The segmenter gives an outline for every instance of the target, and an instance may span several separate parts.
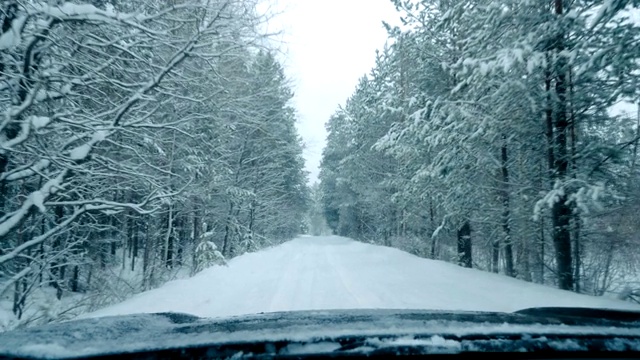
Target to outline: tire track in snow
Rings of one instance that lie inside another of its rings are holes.
[[[276,285],[268,307],[269,311],[296,310],[345,308],[345,306],[355,308],[368,305],[353,289],[351,283],[342,272],[337,270],[333,258],[326,247],[319,244],[308,243],[303,247],[299,248],[297,252],[289,254],[285,259],[286,265],[282,267],[282,272]]]
[[[295,253],[292,258],[283,257],[287,263],[283,270],[275,287],[275,290],[272,296],[268,307],[269,311],[281,311],[289,308],[290,310],[291,299],[286,299],[291,297],[289,289],[291,284],[299,273],[293,269],[295,269],[297,260],[303,255],[299,253]]]
[[[355,289],[354,283],[346,274],[344,267],[338,264],[335,257],[335,248],[323,247],[323,252],[329,265],[328,267],[335,273],[346,293],[350,295],[355,301],[358,307],[364,308],[371,307],[375,307],[371,304],[379,303],[380,299],[375,295]]]
[[[489,311],[513,311],[527,307],[548,306],[580,306],[631,309],[638,310],[637,305],[609,299],[576,294],[495,274],[462,268],[445,262],[419,258],[396,249],[366,244],[343,238],[331,236],[314,238],[300,238],[263,251],[244,255],[231,260],[228,267],[212,267],[191,278],[170,282],[159,288],[142,293],[127,301],[85,316],[89,317],[146,312],[182,312],[207,317],[228,316],[273,311],[369,308],[395,308]]]

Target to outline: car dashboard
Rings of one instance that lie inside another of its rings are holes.
[[[621,358],[640,358],[640,313],[628,311],[572,308],[532,308],[510,313],[433,311],[419,310],[339,310],[268,313],[217,319],[199,318],[191,315],[174,313],[143,314],[86,319],[0,333],[0,359],[162,359],[175,358],[179,359],[346,358],[484,358],[488,355],[514,359]]]

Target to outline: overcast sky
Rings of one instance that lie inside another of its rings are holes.
[[[374,66],[375,50],[383,47],[387,38],[386,32],[382,26],[383,20],[396,25],[398,16],[390,0],[276,0],[275,7],[279,13],[271,22],[270,31],[281,30],[282,47],[284,51],[282,60],[287,74],[291,80],[295,94],[294,105],[298,113],[298,128],[306,146],[305,153],[306,165],[312,183],[317,180],[322,151],[326,138],[325,123],[333,112],[352,94],[359,78],[368,72]]]

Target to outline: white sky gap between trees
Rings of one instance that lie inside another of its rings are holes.
[[[270,22],[268,31],[281,32],[276,40],[282,42],[284,52],[283,65],[292,81],[295,94],[294,105],[298,113],[298,128],[305,144],[306,170],[310,172],[309,179],[310,183],[317,181],[322,150],[325,144],[326,132],[323,126],[330,116],[353,92],[359,78],[368,73],[374,65],[376,49],[383,49],[388,34],[382,25],[382,20],[397,26],[399,16],[391,2],[387,0],[267,0],[263,5],[263,11],[278,13]]]

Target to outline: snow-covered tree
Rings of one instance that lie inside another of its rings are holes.
[[[291,216],[306,211],[306,177],[302,169],[301,145],[295,130],[295,116],[288,103],[291,95],[279,64],[264,46],[263,36],[257,31],[262,18],[256,13],[254,0],[235,0],[152,2],[143,1],[85,3],[5,0],[0,8],[0,112],[0,301],[12,300],[15,317],[41,318],[33,302],[50,292],[59,300],[71,293],[86,293],[94,305],[120,300],[133,292],[154,287],[177,273],[181,267],[198,267],[197,251],[204,233],[213,235],[207,240],[232,256],[297,235],[304,218]]]
[[[612,113],[612,107],[622,101],[637,102],[639,25],[632,18],[638,11],[631,2],[593,1],[511,1],[471,0],[467,1],[394,1],[403,22],[402,28],[389,28],[389,45],[379,54],[374,70],[358,85],[353,96],[328,122],[329,137],[322,164],[321,179],[327,219],[333,229],[350,229],[348,235],[410,249],[424,256],[458,262],[528,280],[555,284],[561,288],[583,292],[583,286],[592,287],[595,270],[588,270],[584,262],[594,265],[596,249],[609,248],[602,224],[618,229],[612,218],[613,209],[624,209],[622,197],[632,194],[626,184],[637,173],[629,167],[636,159],[637,124]],[[392,242],[384,235],[370,236],[371,229],[381,234],[390,233],[399,238]],[[622,255],[629,244],[612,251]]]

